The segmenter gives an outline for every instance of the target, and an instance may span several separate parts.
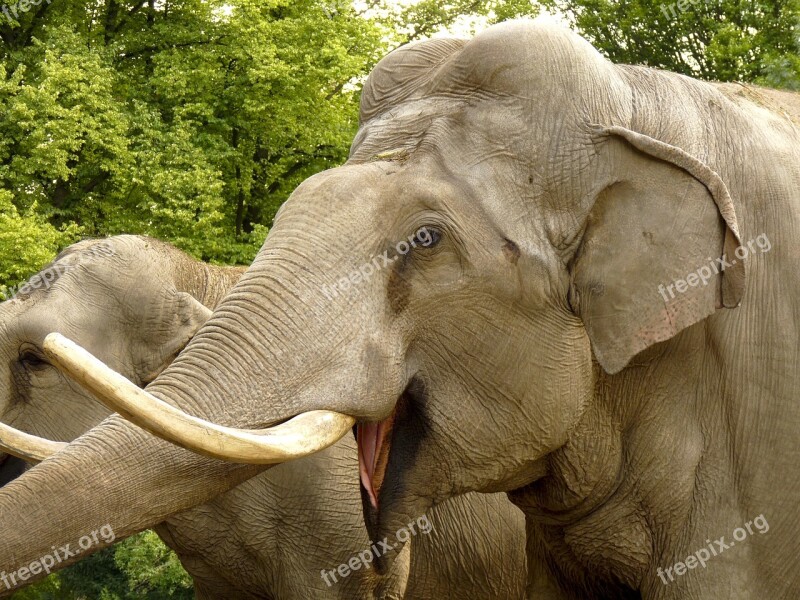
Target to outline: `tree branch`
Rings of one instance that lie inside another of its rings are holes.
[[[114,26],[119,10],[119,5],[117,0],[108,0],[107,11],[106,11],[104,27],[104,42],[107,46],[110,41],[112,33],[114,32]]]
[[[119,31],[125,23],[147,4],[147,0],[140,0],[140,2],[134,6],[124,15],[120,21],[106,30],[107,34],[107,42],[111,35]]]
[[[30,25],[23,35],[17,47],[19,48],[23,48],[29,44],[35,28],[43,18],[50,6],[49,2],[42,2],[33,17]]]
[[[175,44],[164,46],[152,46],[143,48],[135,51],[124,53],[118,56],[118,58],[130,58],[144,54],[154,52],[159,52],[170,49],[189,47],[199,45],[206,45],[218,42],[225,38],[227,36],[221,36],[217,38],[209,40],[201,40]]]

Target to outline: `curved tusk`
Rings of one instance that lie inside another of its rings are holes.
[[[25,433],[0,422],[0,450],[6,453],[30,462],[40,462],[48,458],[63,449],[68,445],[66,442],[56,442]]]
[[[299,458],[319,451],[335,443],[351,430],[356,419],[343,414],[327,411],[310,411],[299,415],[282,424],[263,430],[245,430],[221,426],[190,415],[150,394],[111,369],[87,351],[59,333],[51,333],[44,339],[43,350],[55,365],[91,392],[106,406],[140,427],[165,440],[197,453],[213,458],[249,464],[275,464]]]

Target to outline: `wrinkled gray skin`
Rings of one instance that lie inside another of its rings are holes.
[[[370,422],[389,418],[399,403],[377,510],[367,507],[365,518],[377,538],[444,498],[474,490],[510,490],[529,521],[530,597],[685,599],[716,598],[796,598],[800,589],[800,474],[797,469],[800,416],[800,275],[796,240],[800,239],[800,140],[794,123],[800,104],[795,96],[707,83],[646,68],[612,65],[577,35],[548,25],[519,22],[495,26],[470,41],[437,40],[401,49],[380,62],[366,83],[359,132],[347,164],[304,181],[283,208],[258,258],[177,360],[147,389],[186,411],[223,424],[257,428],[312,409],[333,409]],[[118,419],[111,419],[0,494],[0,557],[5,568],[33,559],[56,541],[73,539],[113,514],[115,527],[129,533],[251,476],[259,467],[223,465],[155,441]],[[423,226],[442,231],[436,246],[415,249],[346,294],[330,300],[320,291]],[[659,290],[740,246],[766,232],[773,247],[665,300]],[[754,534],[664,585],[658,573],[723,536],[729,545],[734,530],[764,514],[770,531]],[[91,506],[67,490],[102,481]]]
[[[3,377],[2,421],[45,438],[69,442],[106,418],[110,412],[45,362],[32,340],[40,339],[44,331],[58,331],[85,346],[140,385],[152,380],[181,350],[245,269],[216,267],[197,262],[166,243],[134,236],[120,236],[75,244],[31,281],[39,290],[0,305],[0,346],[6,371]],[[204,505],[175,516],[155,528],[162,538],[177,554],[194,579],[197,598],[403,598],[409,572],[408,550],[384,578],[371,569],[360,569],[330,587],[321,579],[320,569],[333,570],[370,545],[362,519],[354,440],[349,436],[322,453],[263,473]],[[524,517],[501,495],[472,495],[429,512],[434,531],[416,536],[406,598],[520,598],[524,592]],[[0,480],[5,484],[24,469],[21,460],[3,456],[0,460]],[[83,494],[92,496],[96,481],[83,482]],[[475,544],[474,531],[485,539]]]

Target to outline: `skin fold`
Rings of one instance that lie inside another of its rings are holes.
[[[360,125],[348,163],[305,180],[283,206],[259,256],[181,354],[146,390],[192,415],[225,425],[260,429],[310,410],[333,410],[359,419],[366,452],[373,432],[384,440],[365,473],[375,498],[361,490],[370,538],[379,539],[448,498],[474,491],[506,491],[527,517],[530,598],[685,600],[711,598],[792,599],[800,592],[798,513],[800,505],[797,428],[800,423],[800,275],[796,242],[800,237],[798,97],[736,85],[715,85],[648,68],[612,65],[576,34],[544,23],[523,21],[493,26],[470,41],[439,39],[403,47],[380,62],[364,85]],[[106,522],[125,535],[217,496],[265,468],[212,461],[153,438],[114,416],[0,492],[0,568],[14,568]],[[762,515],[770,531],[748,535],[708,561],[664,581],[659,574]],[[423,228],[436,240],[403,252],[399,242],[417,238]],[[382,255],[379,268],[361,279],[349,276]],[[725,261],[701,284],[690,274]],[[85,504],[77,490],[94,485],[94,502]]]
[[[501,495],[471,495],[431,511],[427,522],[434,530],[416,535],[413,544],[385,577],[361,567],[344,578],[335,573],[325,583],[320,570],[333,570],[370,546],[362,518],[354,439],[348,437],[320,454],[267,471],[203,505],[174,516],[154,527],[162,538],[177,554],[194,579],[197,598],[469,598],[522,597],[525,568],[523,515]],[[1,421],[47,439],[70,441],[110,416],[108,410],[46,363],[38,349],[27,341],[49,331],[59,331],[84,345],[140,386],[155,378],[175,357],[241,275],[244,268],[216,267],[197,262],[168,244],[144,237],[121,236],[75,244],[31,281],[16,299],[0,304],[0,349],[6,369]],[[23,461],[5,455],[0,460],[0,477],[5,485],[26,469]],[[475,545],[473,531],[485,538]],[[87,485],[83,493],[92,494],[94,485]]]

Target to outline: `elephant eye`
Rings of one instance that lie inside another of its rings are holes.
[[[41,369],[49,365],[42,357],[30,350],[26,350],[21,353],[19,359],[20,363],[26,368],[33,370]]]
[[[412,238],[412,243],[416,246],[421,246],[427,248],[437,245],[441,239],[442,235],[440,231],[436,228],[428,226],[420,228]]]

